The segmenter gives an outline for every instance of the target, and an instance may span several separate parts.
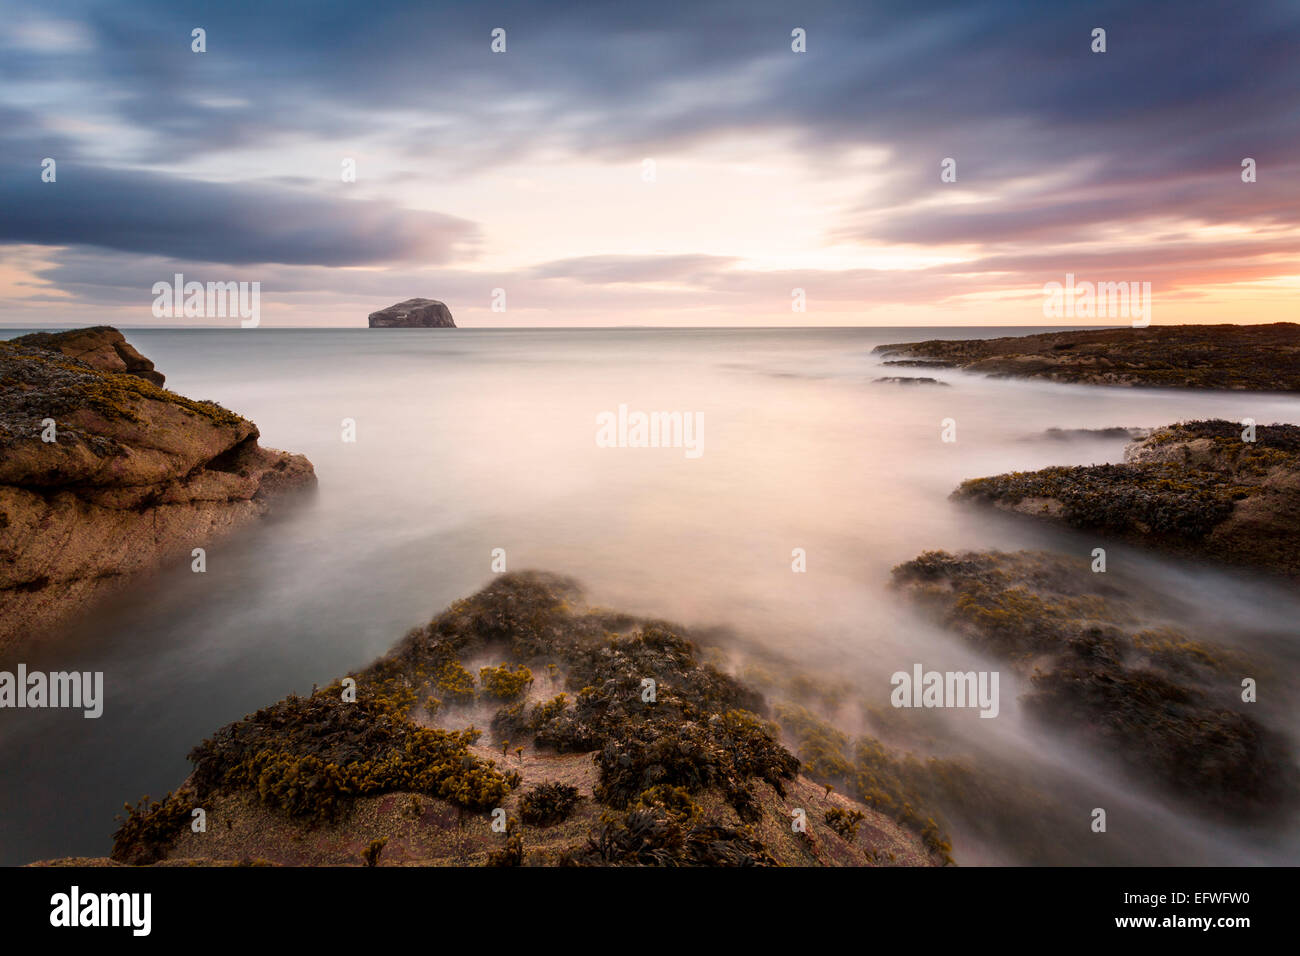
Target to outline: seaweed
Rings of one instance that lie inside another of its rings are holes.
[[[929,850],[948,863],[952,861],[950,840],[932,812],[923,808],[934,801],[933,775],[945,768],[945,762],[934,758],[924,761],[908,756],[895,756],[877,739],[865,736],[851,742],[847,736],[803,708],[793,705],[782,705],[777,707],[777,719],[785,733],[795,741],[798,754],[809,777],[818,782],[844,788],[863,804],[897,821],[919,835]]]
[[[507,821],[505,845],[500,849],[489,853],[485,865],[491,867],[517,867],[522,866],[524,858],[524,846],[516,818],[510,817]]]
[[[244,788],[256,794],[261,802],[291,814],[324,821],[336,818],[356,796],[395,791],[412,791],[430,794],[474,810],[494,806],[508,793],[507,783],[495,766],[472,755],[468,748],[478,737],[477,730],[449,731],[420,727],[375,700],[364,698],[346,704],[324,690],[309,698],[292,696],[218,732],[191,753],[194,786],[201,795],[222,787]]]
[[[853,809],[848,810],[838,807],[832,807],[827,810],[824,817],[826,824],[848,842],[853,842],[856,838],[859,825],[866,815],[860,811]]]
[[[167,848],[179,833],[189,824],[195,802],[195,795],[191,790],[183,788],[175,793],[168,793],[162,801],[152,801],[146,795],[136,805],[124,804],[127,815],[114,834],[111,858],[116,861],[133,865],[148,865],[164,857]]]
[[[1233,682],[1222,675],[1248,666],[1239,654],[1196,640],[1168,627],[1150,629],[1127,605],[1125,592],[1114,583],[1101,581],[1079,561],[1041,552],[927,553],[894,569],[894,583],[931,608],[970,643],[1004,658],[1029,678],[1031,690],[1024,699],[1027,711],[1041,722],[1054,724],[1114,755],[1135,773],[1149,777],[1205,815],[1260,817],[1273,814],[1294,801],[1295,773],[1286,739],[1243,712]]]
[[[481,667],[480,672],[480,685],[484,696],[506,701],[513,700],[524,694],[533,681],[532,670],[521,664],[513,672],[505,663],[497,667]]]
[[[642,866],[775,866],[776,862],[750,830],[712,824],[686,825],[659,808],[636,808],[621,814],[608,814],[584,849],[575,854],[566,854],[561,862],[568,865]]]
[[[697,646],[677,624],[573,607],[580,594],[568,579],[527,572],[502,575],[473,597],[455,602],[426,626],[411,630],[379,661],[307,697],[291,696],[223,728],[191,752],[193,788],[204,800],[236,793],[307,827],[346,820],[355,799],[390,792],[403,795],[389,810],[422,821],[426,816],[421,799],[428,796],[474,812],[495,808],[524,784],[523,747],[590,754],[597,773],[592,795],[604,811],[588,842],[540,848],[533,857],[571,864],[764,865],[774,862],[758,835],[771,827],[772,795],[782,798],[801,768],[798,758],[783,746],[761,695],[701,658]],[[478,755],[479,732],[422,726],[443,713],[447,702],[467,702],[477,698],[500,700],[491,724],[503,765],[513,749],[521,764],[515,770]],[[574,816],[580,792],[569,783],[542,780],[521,793],[516,813],[528,827],[552,827]],[[504,842],[485,858],[490,865],[524,865],[524,836],[511,816]],[[529,682],[539,665],[565,684],[565,692],[535,702],[528,699]],[[490,654],[504,663],[480,669],[478,687],[460,661]],[[730,807],[725,820],[704,814],[719,798]],[[559,827],[549,839],[582,840]],[[823,693],[808,682],[807,693]]]
[[[537,785],[523,795],[520,802],[520,817],[525,824],[544,827],[554,825],[568,818],[579,800],[579,791],[575,786],[552,782]]]
[[[388,841],[387,837],[375,839],[371,841],[363,852],[362,857],[364,862],[367,867],[373,867],[377,866],[380,856]]]
[[[619,728],[594,757],[601,778],[595,790],[597,799],[615,808],[624,809],[643,791],[656,785],[678,786],[692,794],[713,787],[718,787],[742,819],[754,819],[757,812],[749,785],[752,778],[764,781],[783,797],[785,780],[793,779],[799,770],[799,761],[775,740],[776,728],[745,711],[732,710],[702,722],[643,721]]]
[[[1105,532],[1180,553],[1201,554],[1232,563],[1252,565],[1283,574],[1300,574],[1300,549],[1296,549],[1296,478],[1300,473],[1300,426],[1281,424],[1256,426],[1254,441],[1242,441],[1242,424],[1217,419],[1166,425],[1130,446],[1126,463],[1046,468],[1031,472],[1018,472],[966,480],[952,493],[952,498],[1005,506],[1025,514],[1050,517],[1074,527]]]

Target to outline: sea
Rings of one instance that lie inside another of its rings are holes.
[[[1050,466],[1122,461],[1124,436],[1050,434],[1047,430],[1149,427],[1198,418],[1300,423],[1300,401],[1289,395],[1089,386],[988,378],[955,370],[888,367],[872,348],[888,342],[1027,334],[1035,328],[909,328],[584,329],[127,329],[128,339],[166,375],[169,390],[219,403],[258,423],[262,444],[307,455],[319,475],[316,491],[277,501],[270,516],[208,546],[203,574],[186,559],[142,579],[49,639],[6,650],[0,668],[104,672],[104,716],[86,720],[79,711],[0,710],[0,865],[107,853],[122,804],[173,790],[187,775],[189,750],[222,726],[294,692],[303,694],[375,659],[411,630],[506,570],[540,569],[575,577],[591,603],[727,634],[725,660],[735,668],[773,651],[796,667],[846,683],[845,732],[864,732],[857,715],[889,705],[890,673],[913,670],[1000,669],[1001,708],[996,720],[965,712],[926,722],[926,753],[962,757],[1042,794],[1052,826],[984,826],[972,815],[951,834],[958,864],[1297,864],[1300,854],[1295,825],[1208,824],[1191,800],[1175,800],[1020,712],[1024,682],[906,603],[889,586],[891,568],[927,550],[1044,548],[1085,558],[1105,546],[1110,575],[1175,603],[1174,626],[1247,650],[1270,667],[1260,694],[1294,701],[1300,594],[1276,583],[949,500],[963,479]],[[648,448],[635,424],[653,412],[666,440]],[[875,379],[894,375],[931,377],[941,384],[890,384]],[[1108,809],[1105,834],[1090,828],[1097,807]]]

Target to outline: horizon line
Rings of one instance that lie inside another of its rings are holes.
[[[761,330],[910,329],[1011,329],[1022,328],[1072,330],[1105,330],[1131,328],[1129,323],[1096,325],[1074,324],[995,324],[966,323],[953,325],[888,325],[884,324],[852,325],[706,325],[697,326],[631,325],[461,326],[441,328],[378,329],[385,332],[402,331],[552,331],[597,330],[608,331]],[[0,322],[0,331],[23,331],[66,330],[98,327],[139,330],[174,331],[371,331],[370,326],[338,325],[260,325],[248,328],[228,325],[164,325],[123,323],[69,324],[12,324]],[[1280,320],[1271,322],[1210,322],[1154,323],[1134,329],[1157,328],[1271,325],[1296,325],[1296,322]]]

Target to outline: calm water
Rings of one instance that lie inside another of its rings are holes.
[[[1300,422],[1300,402],[1281,396],[1111,389],[988,380],[955,372],[882,368],[874,344],[923,338],[1022,333],[1032,330],[255,330],[128,331],[128,338],[166,374],[168,387],[191,397],[214,399],[259,423],[264,444],[307,454],[317,467],[318,493],[208,550],[207,574],[192,574],[187,563],[154,576],[55,641],[7,655],[3,666],[105,671],[106,714],[96,722],[68,712],[0,711],[0,862],[11,864],[57,856],[106,854],[122,801],[165,793],[188,774],[187,750],[221,725],[293,692],[304,692],[380,655],[407,630],[490,580],[491,550],[504,547],[510,569],[542,568],[574,575],[596,603],[699,625],[728,625],[741,643],[781,648],[807,667],[854,681],[871,707],[887,702],[889,673],[921,660],[929,669],[963,669],[978,662],[958,641],[918,619],[885,591],[890,568],[926,549],[1053,547],[1087,556],[1096,540],[956,506],[946,496],[964,478],[1015,469],[1120,460],[1124,440],[1052,441],[1040,435],[1047,427],[1151,426],[1198,417]],[[1003,670],[1001,719],[951,721],[944,748],[1009,761],[1027,782],[1047,785],[1068,815],[1110,807],[1110,832],[1058,859],[1103,863],[1300,863],[1295,835],[1208,828],[1020,719],[1015,681]],[[1150,589],[1184,596],[1188,616],[1217,636],[1283,662],[1278,673],[1295,674],[1296,596],[1237,575],[1199,569],[1114,547],[1110,573],[1138,575]],[[679,449],[597,448],[596,414],[629,408],[703,413],[703,455],[691,460]],[[967,864],[1051,858],[1052,851],[957,832],[956,857]],[[884,374],[933,375],[952,387],[903,387],[871,383]],[[808,573],[791,573],[791,549],[806,549]],[[944,418],[957,420],[957,443],[938,440]],[[356,442],[342,442],[342,419],[356,420]]]

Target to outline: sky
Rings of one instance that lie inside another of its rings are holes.
[[[261,326],[365,326],[368,313],[413,296],[445,300],[461,327],[810,325],[1043,325],[1046,282],[1150,282],[1153,323],[1300,321],[1300,4],[1294,0],[963,3],[891,2],[492,3],[0,0],[0,325],[154,325],[155,282],[259,282]],[[237,319],[168,318],[164,324],[237,324]],[[1105,52],[1093,52],[1095,28],[1105,29]],[[1255,182],[1242,181],[1246,158],[1254,160]]]

